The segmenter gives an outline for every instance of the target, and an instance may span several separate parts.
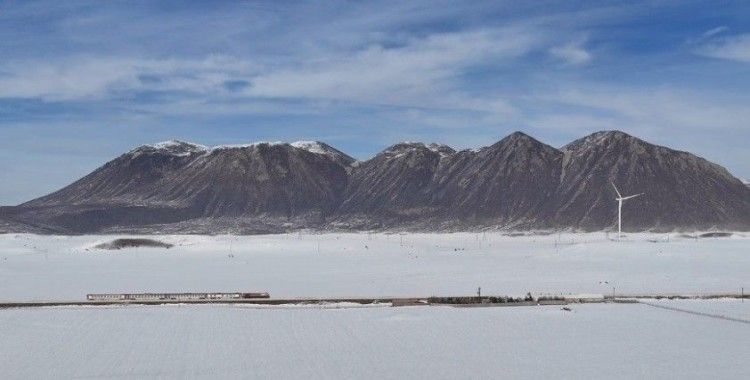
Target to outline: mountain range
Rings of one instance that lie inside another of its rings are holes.
[[[443,144],[397,143],[366,161],[358,161],[323,142],[267,143],[210,147],[178,141],[140,146],[107,163],[81,179],[53,193],[16,206],[0,208],[0,231],[72,234],[91,233],[273,233],[304,229],[333,230],[400,230],[445,231],[489,229],[524,230],[599,230],[616,228],[617,210],[615,183],[622,194],[646,193],[625,203],[623,210],[624,230],[656,230],[750,229],[750,188],[720,166],[689,153],[658,146],[619,131],[597,132],[556,149],[518,131],[488,147],[457,151]]]

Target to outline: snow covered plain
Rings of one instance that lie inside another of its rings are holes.
[[[678,311],[638,304],[574,304],[570,313],[555,307],[452,308],[448,307],[349,307],[352,305],[261,307],[249,305],[187,305],[0,309],[0,379],[61,378],[533,378],[750,378],[750,303],[736,300],[651,301]],[[740,233],[728,238],[693,239],[674,234],[633,234],[618,244],[602,233],[523,236],[506,236],[499,233],[417,234],[298,234],[259,236],[151,236],[176,245],[172,249],[144,248],[104,251],[92,247],[121,236],[76,236],[0,235],[0,300],[80,300],[89,292],[269,291],[273,297],[332,297],[469,295],[480,285],[484,294],[610,293],[615,286],[618,294],[649,292],[672,293],[738,292],[748,281],[750,237]]]
[[[443,379],[483,378],[574,379],[625,379],[646,378],[699,379],[750,379],[750,324],[692,315],[635,304],[574,304],[570,313],[553,306],[480,308],[423,307],[341,309],[337,310],[258,308],[233,305],[196,305],[92,307],[65,307],[0,310],[0,379],[63,378],[160,378],[377,379],[416,378]],[[702,311],[728,311],[732,316],[750,319],[750,302],[722,301],[658,301],[663,304]]]
[[[417,234],[302,234],[251,236],[156,236],[152,238],[176,244],[172,249],[139,248],[110,251],[92,249],[95,245],[121,236],[74,236],[0,235],[0,300],[81,300],[86,293],[105,292],[262,291],[267,291],[274,297],[363,297],[452,295],[471,295],[481,285],[483,294],[503,295],[588,293],[609,294],[615,286],[617,294],[649,292],[684,293],[739,292],[741,287],[750,288],[750,235],[738,234],[725,238],[692,239],[675,234],[630,234],[624,242],[613,242],[605,233],[522,236],[508,236],[498,233]]]

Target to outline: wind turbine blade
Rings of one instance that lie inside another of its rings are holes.
[[[612,185],[616,192],[618,196],[619,197],[621,198],[622,197],[618,190],[613,182],[611,182]]]
[[[638,194],[637,194],[621,198],[624,200],[629,199],[630,199],[646,194],[644,193],[640,193]]]

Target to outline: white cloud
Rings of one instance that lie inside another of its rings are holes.
[[[58,99],[62,100],[103,96],[108,87],[133,81],[137,77],[133,66],[120,61],[110,60],[100,61],[81,61],[67,64],[39,63],[30,64],[26,62],[6,66],[2,68],[6,74],[0,77],[0,97],[11,98],[39,98],[53,100]]]
[[[501,97],[487,93],[475,97],[467,93],[461,77],[474,67],[482,65],[500,67],[543,45],[541,33],[517,27],[508,27],[461,32],[432,34],[421,38],[413,38],[396,47],[373,44],[355,51],[331,49],[321,56],[301,56],[280,65],[264,65],[230,57],[210,57],[203,59],[146,59],[103,57],[76,57],[46,62],[15,61],[0,65],[0,98],[34,98],[56,101],[126,98],[137,92],[150,91],[178,92],[212,101],[229,98],[268,99],[299,99],[309,101],[336,101],[381,106],[414,107],[464,110],[512,115],[517,110]],[[245,83],[230,91],[227,83]]]
[[[561,46],[554,47],[549,50],[549,53],[553,56],[564,61],[568,64],[573,65],[582,65],[591,61],[592,56],[583,46],[586,40],[580,40],[572,41]]]
[[[750,112],[747,108],[743,99],[720,97],[713,93],[691,91],[683,88],[661,87],[652,87],[634,88],[618,86],[586,85],[569,85],[570,89],[551,94],[539,95],[540,100],[577,107],[579,113],[585,113],[601,120],[608,120],[604,126],[630,130],[640,130],[644,131],[665,130],[685,132],[691,131],[722,130],[724,134],[733,131],[745,131],[746,121],[750,119]]]
[[[31,62],[21,61],[6,63],[0,67],[0,98],[34,98],[57,101],[102,99],[138,91],[182,91],[213,94],[226,90],[225,85],[226,81],[236,80],[244,74],[249,74],[251,68],[248,63],[225,57],[210,57],[200,60],[179,60],[175,59],[155,60],[90,57],[76,57],[48,62]]]
[[[513,112],[513,107],[501,99],[485,96],[481,98],[468,96],[460,90],[460,76],[473,66],[487,64],[497,66],[523,55],[540,44],[540,39],[527,31],[514,28],[430,35],[420,39],[412,39],[402,46],[389,48],[378,45],[373,45],[354,53],[338,54],[329,58],[269,72],[255,77],[247,93],[253,96],[263,97],[325,99],[397,106],[450,108],[494,112]]]
[[[750,118],[750,111],[746,106],[748,99],[719,91],[696,90],[684,87],[632,87],[614,85],[578,84],[568,83],[565,90],[537,95],[536,102],[545,105],[543,112],[529,116],[528,125],[534,130],[539,130],[552,137],[549,142],[559,146],[586,134],[601,130],[621,130],[654,143],[697,154],[726,167],[737,174],[747,175],[747,157],[750,152],[745,142],[750,136],[746,123]]]
[[[610,116],[599,116],[588,113],[583,113],[574,112],[570,113],[543,114],[533,117],[529,120],[528,124],[536,129],[548,131],[564,131],[571,135],[583,136],[594,131],[620,129],[624,129],[622,121]]]
[[[703,33],[702,37],[711,37],[729,30],[729,28],[725,26],[720,26],[711,29]]]
[[[697,54],[709,57],[722,59],[733,60],[743,62],[750,62],[750,34],[742,34],[715,39],[706,43],[696,49]]]

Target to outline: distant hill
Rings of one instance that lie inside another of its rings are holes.
[[[595,229],[612,222],[617,209],[609,182],[615,182],[623,195],[645,192],[644,196],[627,201],[623,211],[623,218],[631,229],[706,229],[714,227],[746,229],[750,221],[749,211],[750,200],[747,188],[724,168],[692,154],[651,144],[621,132],[598,132],[569,144],[562,149],[565,155],[554,218],[560,225],[574,225],[586,229]]]
[[[524,134],[517,132],[491,146],[476,151],[466,150],[459,152],[445,146],[414,144],[397,144],[360,165],[351,176],[346,198],[337,214],[341,221],[355,217],[369,220],[373,226],[398,226],[406,222],[424,228],[451,228],[464,226],[497,225],[514,228],[550,227],[553,223],[546,219],[546,209],[557,186],[562,155],[559,151]]]
[[[625,230],[693,230],[713,228],[750,229],[750,188],[723,168],[695,155],[655,145],[618,131],[592,133],[557,150],[519,131],[486,148],[458,151],[440,144],[402,143],[391,146],[367,161],[360,162],[322,142],[266,143],[211,147],[177,141],[142,146],[126,153],[59,191],[14,207],[0,208],[0,230],[66,233],[132,232],[145,233],[275,233],[303,228],[324,229],[368,229],[465,230],[485,228],[601,230],[611,228],[616,220],[616,203],[611,181],[625,194],[645,192],[644,196],[627,201],[622,214]]]

